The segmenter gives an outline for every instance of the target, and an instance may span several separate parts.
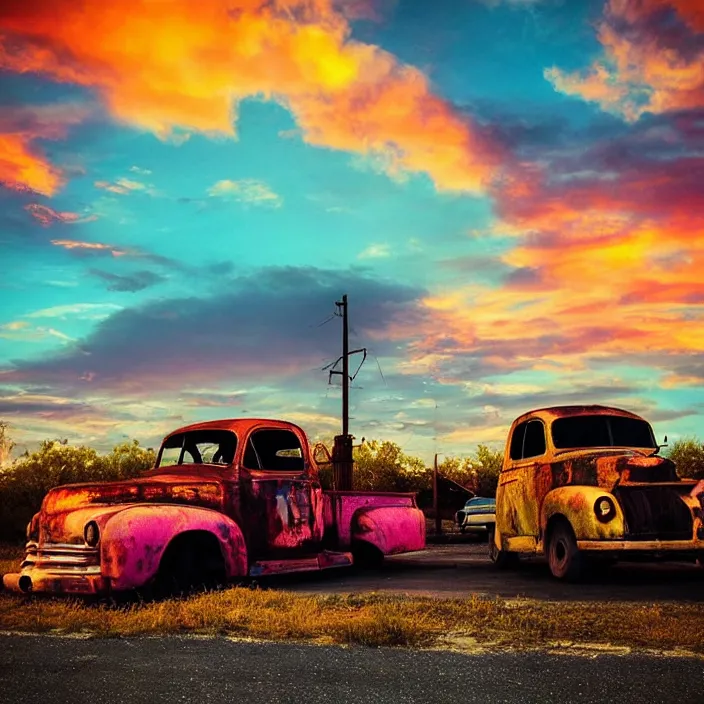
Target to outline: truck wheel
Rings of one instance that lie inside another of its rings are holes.
[[[492,526],[488,531],[488,548],[489,558],[494,565],[499,569],[503,569],[517,566],[519,559],[516,553],[498,549],[495,544],[495,530]]]
[[[553,576],[559,579],[574,582],[578,581],[582,578],[584,570],[584,559],[577,547],[576,537],[570,525],[565,521],[561,521],[555,525],[550,534],[548,548],[548,560],[550,569]]]
[[[162,559],[154,590],[158,596],[184,595],[196,590],[200,591],[215,589],[226,581],[224,561],[214,537],[200,534],[187,534],[174,540],[167,550]]]

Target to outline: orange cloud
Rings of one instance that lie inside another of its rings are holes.
[[[182,138],[184,130],[234,138],[238,102],[250,96],[265,96],[291,109],[307,142],[319,146],[385,157],[390,171],[426,173],[440,189],[473,191],[482,188],[493,175],[500,157],[469,120],[457,114],[448,103],[433,94],[424,74],[377,47],[352,40],[345,11],[365,4],[336,3],[331,0],[205,0],[199,3],[183,0],[166,3],[125,0],[107,3],[94,0],[79,3],[62,0],[49,4],[34,0],[4,9],[2,20],[6,39],[0,51],[0,66],[11,71],[43,73],[57,80],[76,83],[97,89],[115,118],[155,133],[162,138]]]
[[[610,108],[622,105],[627,98],[629,93],[628,89],[617,81],[607,67],[596,61],[587,72],[579,73],[566,73],[555,67],[544,70],[544,75],[553,85],[556,91],[569,95],[577,96],[587,101],[599,103],[603,107]]]
[[[61,171],[50,164],[42,154],[30,144],[30,138],[20,134],[0,134],[0,183],[5,186],[17,190],[27,190],[49,196],[54,194],[60,186],[63,180]]]
[[[704,32],[704,6],[700,0],[641,0],[637,3],[626,0],[609,0],[605,6],[604,17],[598,28],[598,38],[604,49],[604,57],[584,72],[565,73],[555,67],[546,70],[545,75],[557,91],[599,104],[603,109],[619,113],[629,120],[634,120],[646,112],[658,113],[704,106],[704,53],[701,36]],[[669,10],[676,14],[679,24],[674,24],[660,13]]]
[[[0,108],[0,184],[12,189],[33,192],[48,196],[55,194],[64,183],[63,171],[50,163],[34,142],[38,139],[54,140],[64,138],[69,127],[83,120],[89,112],[87,106],[72,104],[38,106],[5,106]],[[2,47],[0,43],[0,58],[2,55]]]
[[[425,310],[407,372],[433,373],[440,382],[458,383],[464,378],[532,369],[587,369],[592,360],[660,366],[667,375],[676,367],[676,356],[700,356],[704,348],[704,202],[701,196],[704,160],[695,153],[702,138],[687,119],[663,117],[621,135],[577,147],[573,155],[562,152],[542,168],[530,165],[516,170],[493,190],[498,218],[489,232],[515,237],[513,247],[500,256],[502,279],[492,285],[470,285],[435,293],[424,300]],[[691,383],[698,375],[679,372],[669,377],[669,383]]]

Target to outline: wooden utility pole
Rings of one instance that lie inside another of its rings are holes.
[[[342,372],[330,370],[330,375],[336,374],[342,376],[342,435],[335,436],[332,456],[333,466],[334,489],[342,491],[351,491],[353,487],[353,454],[352,443],[353,439],[349,432],[349,386],[350,382],[349,365],[349,331],[347,294],[344,294],[341,301],[336,301],[336,306],[341,309],[341,316],[343,320],[342,347],[342,355],[336,362],[342,361]],[[359,352],[363,350],[356,350],[351,353]]]
[[[350,382],[357,374],[367,356],[366,347],[349,351],[349,328],[347,295],[344,294],[341,301],[336,301],[336,306],[341,310],[341,314],[335,314],[343,318],[342,347],[342,356],[322,369],[329,370],[330,379],[334,375],[342,376],[342,434],[335,436],[332,456],[334,485],[335,490],[348,491],[353,490],[353,437],[349,432],[349,394]],[[364,354],[362,360],[354,375],[350,377],[349,368],[349,356],[360,353]],[[342,364],[342,371],[334,370],[340,360]]]
[[[335,304],[341,308],[343,321],[342,346],[342,363],[343,367],[342,376],[342,435],[346,437],[349,433],[349,346],[348,317],[348,310],[347,295],[342,295],[342,301]]]

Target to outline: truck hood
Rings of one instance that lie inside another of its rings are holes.
[[[223,496],[223,481],[217,477],[195,477],[182,474],[166,473],[129,480],[110,482],[99,482],[64,485],[50,490],[42,503],[42,514],[51,515],[89,506],[134,503],[175,503],[190,504],[216,509],[221,508]]]
[[[39,516],[39,543],[83,543],[83,527],[89,520],[96,520],[100,524],[114,514],[135,504],[154,503],[182,504],[221,510],[223,506],[224,483],[216,477],[201,478],[179,474],[166,473],[126,481],[85,483],[60,486],[51,490],[45,497]]]
[[[563,473],[571,479],[567,482],[558,482],[575,484],[596,485],[609,490],[616,485],[650,483],[688,483],[678,477],[674,463],[669,459],[656,455],[647,456],[634,451],[614,448],[593,448],[557,454],[552,472]]]

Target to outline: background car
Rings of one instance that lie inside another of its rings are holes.
[[[469,532],[481,534],[488,533],[489,528],[495,524],[496,518],[496,502],[494,498],[480,497],[473,497],[466,502],[463,508],[458,511],[455,515],[455,521],[461,533]]]

